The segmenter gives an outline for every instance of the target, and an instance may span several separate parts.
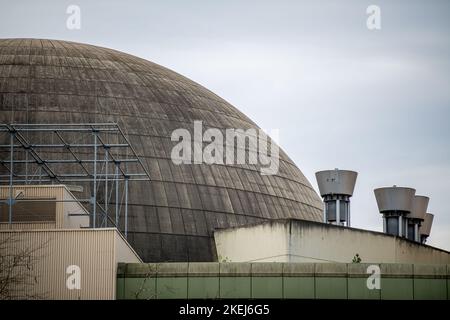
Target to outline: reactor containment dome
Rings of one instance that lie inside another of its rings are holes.
[[[140,58],[114,50],[90,45],[63,41],[31,39],[0,39],[0,123],[42,124],[117,123],[127,137],[148,171],[151,181],[141,181],[130,184],[128,204],[128,240],[145,262],[174,261],[217,261],[213,238],[213,229],[247,225],[272,219],[295,218],[316,221],[322,221],[322,202],[307,179],[288,156],[280,149],[279,172],[274,175],[261,175],[258,165],[246,164],[174,164],[171,160],[171,150],[176,143],[171,140],[171,132],[180,128],[192,130],[194,121],[202,121],[204,128],[258,129],[257,125],[229,103],[200,85],[164,67]],[[91,185],[85,185],[83,190],[88,190]]]

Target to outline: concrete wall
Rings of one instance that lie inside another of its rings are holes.
[[[0,231],[0,255],[5,259],[11,259],[23,253],[30,257],[29,268],[23,267],[16,267],[13,273],[16,280],[19,276],[24,279],[18,284],[11,284],[9,287],[12,297],[22,299],[27,297],[37,299],[114,299],[116,291],[116,280],[117,262],[142,262],[139,258],[119,234],[117,229],[64,229],[42,230],[20,230]],[[74,264],[80,268],[81,289],[69,289],[66,284],[69,275],[66,268]],[[7,270],[0,270],[0,276],[4,277]]]
[[[119,232],[114,228],[115,232],[116,231],[114,236],[115,238],[115,264],[126,262],[142,262],[139,256],[138,255],[127,241],[120,232]],[[99,230],[103,230],[101,229],[96,229]]]
[[[226,257],[226,261],[237,262],[337,262],[346,263],[351,262],[355,255],[359,254],[363,262],[372,263],[401,263],[450,264],[450,254],[446,251],[412,242],[408,240],[381,233],[301,220],[279,220],[246,227],[216,230],[214,234],[218,257]]]
[[[63,217],[64,222],[63,223],[63,228],[81,228],[90,226],[89,212],[85,209],[81,203],[77,202],[72,202],[77,199],[64,185],[63,187],[63,200],[67,201],[69,202],[64,202]],[[70,214],[80,214],[86,216],[70,216]]]
[[[380,288],[369,289],[367,285],[369,264],[354,263],[350,264],[324,263],[172,263],[150,264],[120,264],[117,276],[117,299],[206,299],[217,298],[224,299],[233,298],[302,299],[330,299],[423,300],[445,300],[450,298],[450,265],[379,264],[380,272]]]
[[[250,228],[242,228],[220,230],[214,233],[217,254],[219,262],[238,262],[255,261],[286,262],[290,261],[287,255],[289,248],[289,242],[286,236],[286,227],[282,224],[263,224]]]

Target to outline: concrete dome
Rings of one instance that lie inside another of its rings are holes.
[[[175,128],[192,129],[194,120],[203,120],[203,127],[226,128],[257,128],[256,124],[227,102],[200,85],[174,72],[156,64],[134,56],[113,50],[84,44],[63,41],[28,39],[0,39],[0,123],[64,123],[115,122],[122,128],[150,173],[152,182],[135,182],[130,185],[128,240],[144,261],[213,261],[217,259],[212,234],[214,229],[254,223],[269,219],[294,218],[321,221],[322,202],[302,173],[284,152],[280,150],[280,168],[277,175],[269,176],[261,175],[256,165],[224,165],[190,164],[176,165],[170,160],[170,151],[175,144],[169,138]]]

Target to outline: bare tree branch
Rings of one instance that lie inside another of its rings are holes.
[[[43,256],[39,253],[48,243],[28,245],[24,245],[16,234],[12,234],[7,237],[0,240],[0,300],[10,300],[41,299],[46,298],[41,294],[36,294],[31,289],[38,281],[38,277],[36,273],[36,264]]]

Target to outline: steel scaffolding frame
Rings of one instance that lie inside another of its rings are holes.
[[[128,235],[128,197],[129,183],[135,181],[150,181],[150,177],[148,172],[132,146],[119,126],[115,123],[79,123],[75,124],[0,124],[0,168],[0,185],[9,185],[9,197],[4,201],[8,206],[8,221],[10,225],[13,221],[13,207],[16,202],[26,201],[30,199],[16,199],[13,195],[13,186],[21,184],[55,184],[88,183],[92,185],[90,199],[79,199],[90,213],[91,227],[107,227],[109,222],[119,229],[119,224],[122,208],[124,212],[124,236]],[[114,202],[115,220],[111,219],[109,205],[115,190]],[[103,205],[98,201],[99,195],[99,188],[102,184],[104,189]],[[97,225],[97,210],[101,211],[102,217],[100,225]]]

